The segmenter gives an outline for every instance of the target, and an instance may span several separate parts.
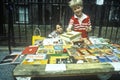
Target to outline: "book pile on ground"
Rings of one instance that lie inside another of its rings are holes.
[[[14,61],[18,58],[19,55],[7,55],[7,57],[6,55],[0,63],[0,65],[11,64],[17,64],[19,63]]]

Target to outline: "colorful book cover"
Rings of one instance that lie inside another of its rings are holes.
[[[89,38],[90,42],[93,44],[108,44],[108,42],[105,42],[107,41],[103,38]]]
[[[80,55],[76,48],[67,48],[68,54],[71,56],[79,56]]]
[[[78,56],[75,57],[75,58],[77,61],[77,63],[87,63],[88,62],[86,58],[82,55]]]
[[[90,45],[88,45],[88,49],[98,49],[98,47],[96,45],[92,44]]]
[[[61,45],[54,45],[54,49],[56,54],[60,54],[63,53],[63,46]]]
[[[107,58],[113,62],[119,62],[120,61],[118,57],[113,54],[111,55],[106,55]]]
[[[35,53],[38,54],[47,54],[48,53],[48,49],[42,48],[38,48],[37,52]]]
[[[111,60],[110,60],[104,56],[96,56],[100,62],[111,62]]]
[[[38,46],[29,46],[25,48],[22,52],[22,54],[36,54],[37,49],[38,51]]]
[[[99,61],[96,56],[95,56],[89,55],[91,56],[85,56],[85,59],[90,63],[98,63]]]
[[[22,61],[22,64],[47,64],[48,63],[47,54],[39,54],[35,55],[33,54],[29,54],[31,55],[26,55],[25,59]]]
[[[80,49],[76,49],[78,50],[80,54],[85,55],[91,55],[91,54],[87,49],[83,48],[78,48]]]
[[[98,56],[102,54],[102,53],[101,49],[86,49],[93,55]]]

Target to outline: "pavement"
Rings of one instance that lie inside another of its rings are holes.
[[[15,80],[13,76],[13,71],[16,66],[16,65],[7,64],[5,65],[0,65],[0,80]],[[9,55],[9,50],[7,46],[0,46],[0,62],[5,56]],[[12,47],[11,50],[12,52],[21,51],[25,48],[23,47]]]
[[[12,65],[8,64],[6,65],[0,65],[0,80],[16,80],[13,76],[13,71],[16,66],[17,65]],[[48,78],[50,77],[46,78],[33,78],[30,80],[106,80],[104,79],[100,79],[95,75],[91,75],[93,76],[86,76],[88,77],[84,76],[82,77],[76,76],[78,77],[60,77],[58,78],[59,77],[52,78]],[[9,55],[9,50],[7,46],[0,46],[0,62],[5,56]],[[13,47],[11,48],[12,52],[17,52],[15,51],[20,52],[24,49],[24,48],[25,47]],[[119,78],[120,74],[115,74],[111,76],[108,80],[120,80],[120,76]]]

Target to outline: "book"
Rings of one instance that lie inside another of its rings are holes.
[[[62,36],[60,36],[63,40],[68,41],[78,41],[81,37],[81,33],[80,32],[72,31],[70,32],[66,32],[60,35]]]
[[[26,55],[25,59],[22,61],[22,64],[47,64],[48,63],[47,54],[36,54],[38,55],[34,54],[29,54],[31,55]]]
[[[96,56],[99,61],[102,62],[111,62],[111,60],[110,60],[104,56]]]
[[[45,71],[50,72],[57,72],[66,71],[66,65],[64,64],[47,64],[45,68]]]
[[[38,51],[38,46],[29,46],[25,48],[22,52],[22,54],[36,54],[37,49]]]
[[[16,63],[21,64],[21,63],[24,59],[26,56],[27,55],[20,55],[16,58],[18,59],[15,59],[14,63]]]
[[[75,56],[73,57],[78,56],[80,55],[76,48],[74,48],[70,47],[72,48],[67,48],[68,54],[71,56]]]
[[[89,37],[90,42],[93,44],[108,44],[108,42],[103,38],[95,38]]]
[[[7,55],[7,57],[6,55],[0,63],[0,65],[11,64],[15,64],[19,63],[14,61],[18,58],[19,55]]]
[[[38,48],[37,52],[35,53],[38,54],[47,54],[48,50],[49,49],[42,48]]]
[[[119,62],[120,60],[118,57],[113,54],[109,55],[106,55],[107,58],[113,62]]]
[[[85,59],[90,63],[98,63],[99,61],[96,56],[91,55],[89,56],[85,56]]]
[[[56,54],[60,54],[63,53],[63,46],[61,45],[54,45],[54,49]]]
[[[56,64],[67,63],[65,62],[69,59],[69,55],[65,53],[61,54],[49,54],[49,64]]]
[[[87,49],[91,54],[95,56],[99,56],[103,54],[104,56],[104,53],[100,50],[102,49]]]
[[[79,48],[77,49],[80,54],[83,55],[91,55],[91,53],[85,48]]]
[[[61,38],[45,38],[43,41],[43,45],[63,45],[63,42]]]

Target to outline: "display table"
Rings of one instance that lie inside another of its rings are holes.
[[[81,47],[77,44],[72,45],[70,44],[66,44],[62,45],[60,40],[57,41],[57,43],[60,43],[60,45],[52,45],[52,47],[50,42],[57,44],[56,43],[56,40],[46,39],[43,42],[44,45],[42,46],[37,46],[39,47],[34,46],[25,48],[25,49],[22,53],[23,55],[27,55],[27,59],[26,56],[22,63],[21,63],[16,66],[13,72],[13,76],[16,77],[55,77],[72,76],[80,76],[95,75],[112,74],[119,73],[120,69],[120,62],[118,57],[119,57],[120,50],[116,48],[111,45],[110,45],[101,39],[101,38],[98,40],[91,38],[92,39],[91,42],[95,43],[95,46],[93,43],[92,45],[88,45],[89,50],[83,48],[76,48],[76,46],[74,45],[78,45],[78,47]],[[46,67],[48,67],[48,65],[52,65],[53,64],[54,66],[48,68],[53,69],[50,71],[46,70]],[[64,67],[63,69],[59,69],[60,66],[63,65],[62,67]],[[49,57],[42,55],[44,54],[49,55]],[[35,53],[31,56],[27,54],[31,54],[33,53]],[[76,59],[77,61],[78,62],[74,62],[74,59]],[[48,44],[49,42],[49,45],[45,45],[46,43]],[[113,55],[116,54],[117,56],[117,57]],[[100,58],[95,58],[95,57],[99,57]],[[96,43],[100,43],[98,44],[97,45]],[[101,43],[105,42],[104,43],[104,44]],[[73,59],[72,59],[73,57],[75,58]],[[109,60],[107,59],[110,58]],[[102,60],[100,61],[97,60]],[[35,51],[36,49],[36,53]],[[36,56],[36,60],[35,58]],[[39,60],[40,58],[40,62]],[[101,44],[103,45],[100,45]],[[72,55],[72,58],[71,57]]]
[[[53,77],[57,76],[55,77],[60,76],[74,76],[89,75],[93,75],[105,73],[116,73],[119,71],[114,71],[114,69],[112,65],[108,63],[92,63],[88,64],[84,63],[85,64],[66,64],[66,70],[64,71],[57,71],[59,72],[55,71],[52,72],[46,71],[45,70],[46,65],[16,65],[18,66],[14,69],[13,74],[15,77]]]

